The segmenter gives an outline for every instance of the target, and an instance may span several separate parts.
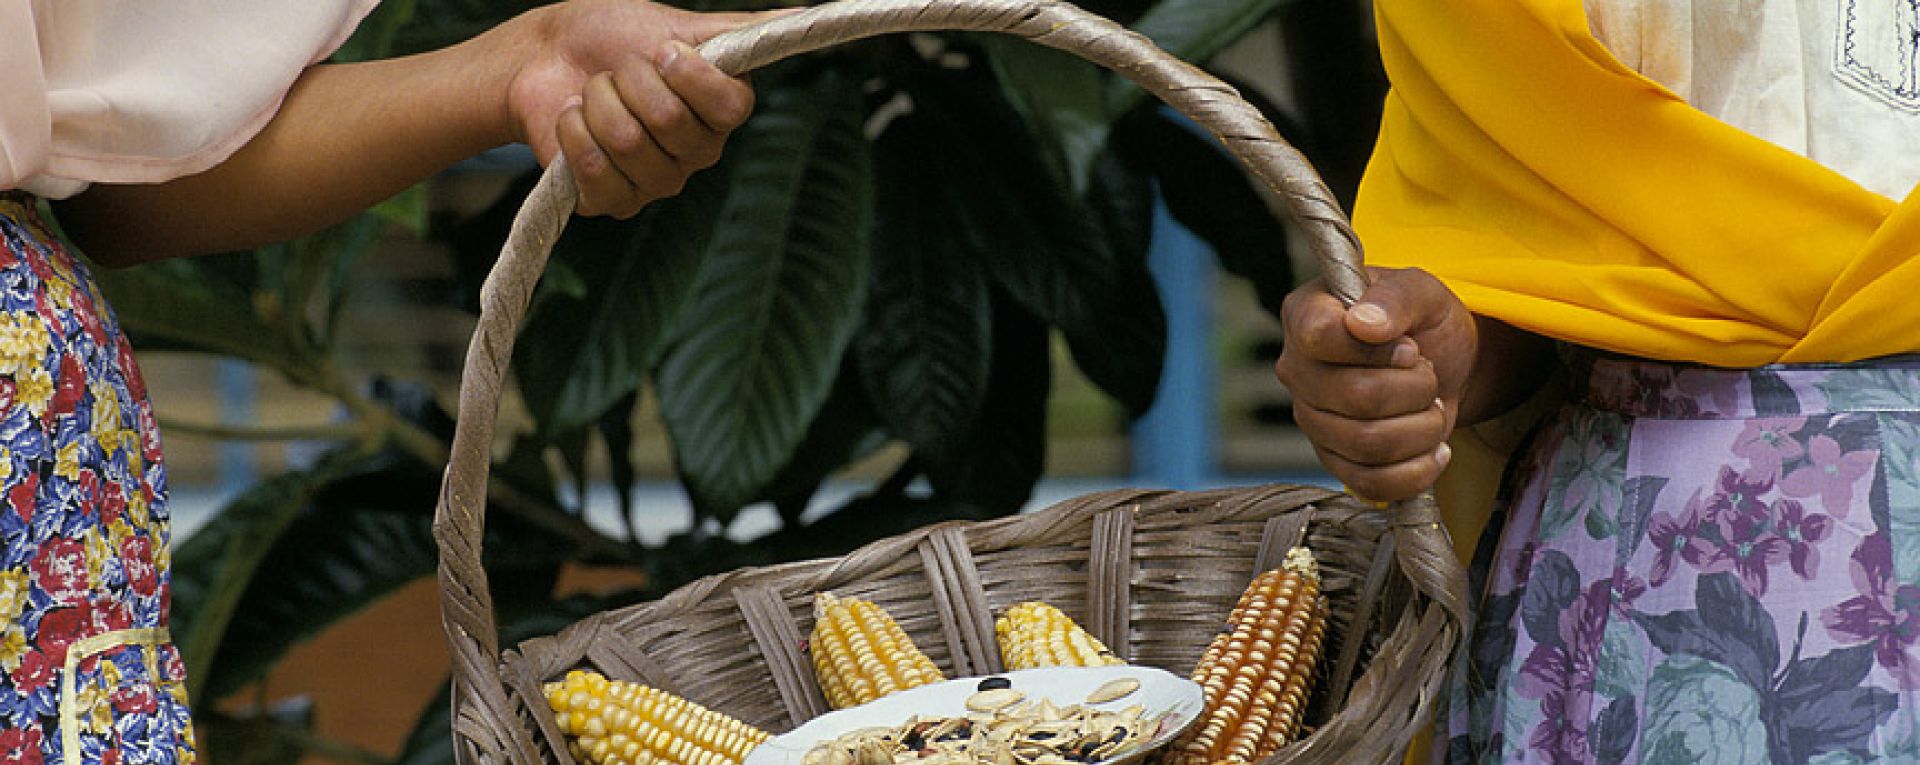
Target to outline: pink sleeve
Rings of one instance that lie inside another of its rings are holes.
[[[117,0],[0,0],[0,161],[0,189],[22,187],[56,196],[68,195],[93,182],[152,183],[200,172],[227,158],[267,124],[301,70],[330,56],[379,0],[174,0],[162,4]]]

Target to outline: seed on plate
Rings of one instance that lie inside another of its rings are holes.
[[[858,765],[892,765],[894,760],[892,755],[880,741],[869,739],[861,742],[856,751]]]
[[[1020,701],[1024,696],[1023,692],[1010,688],[1002,688],[975,693],[967,699],[966,706],[969,710],[979,712],[991,712]]]
[[[1123,677],[1108,682],[1093,691],[1086,699],[1086,703],[1097,704],[1120,699],[1132,693],[1140,687],[1140,682],[1137,678]]]

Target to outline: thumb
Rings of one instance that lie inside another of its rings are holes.
[[[1345,319],[1346,328],[1356,339],[1373,344],[1384,344],[1403,337],[1419,334],[1444,322],[1453,308],[1455,300],[1445,286],[1429,274],[1419,269],[1369,269],[1372,273],[1372,283],[1358,301],[1347,312]]]

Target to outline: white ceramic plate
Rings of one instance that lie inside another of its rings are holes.
[[[1194,721],[1202,707],[1201,687],[1189,680],[1156,668],[1127,665],[1102,667],[1055,667],[1010,672],[1002,674],[1029,699],[1045,698],[1062,707],[1084,703],[1090,693],[1111,680],[1129,676],[1142,685],[1129,696],[1097,706],[1117,711],[1138,703],[1144,707],[1142,719],[1162,718],[1156,733],[1143,745],[1093,765],[1129,765],[1167,743]],[[978,691],[980,676],[946,681],[899,692],[860,706],[824,714],[751,750],[744,765],[801,765],[803,755],[817,744],[863,728],[897,726],[916,715],[922,718],[966,715],[965,700]]]

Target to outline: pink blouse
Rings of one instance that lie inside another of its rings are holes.
[[[152,183],[197,173],[218,164],[251,139],[270,119],[301,70],[330,56],[379,0],[0,0],[0,190],[19,188],[50,197],[68,197],[93,182]]]

